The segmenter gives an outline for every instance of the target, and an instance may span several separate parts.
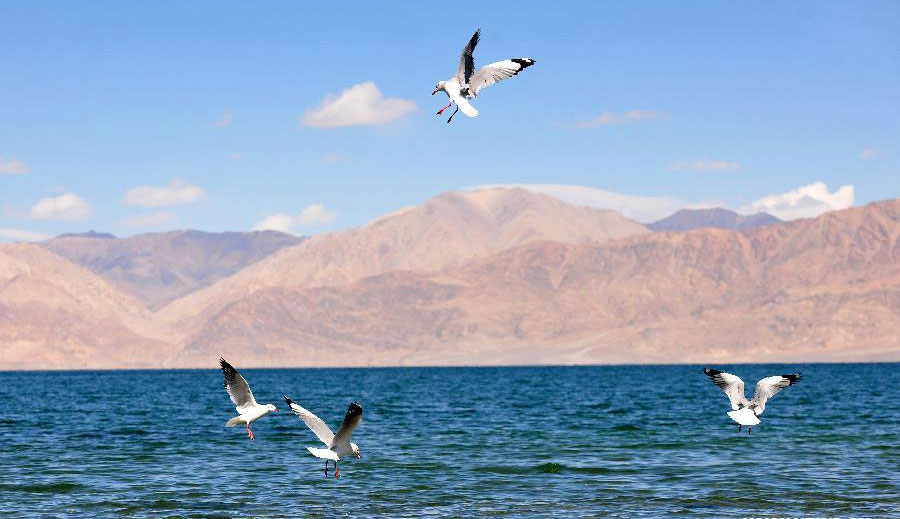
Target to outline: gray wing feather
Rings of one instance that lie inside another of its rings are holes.
[[[468,83],[474,72],[474,61],[473,52],[480,39],[480,30],[478,28],[462,51],[457,71],[455,76],[461,87],[465,86]]]
[[[287,404],[291,409],[309,428],[324,444],[330,448],[334,440],[335,436],[327,424],[314,414],[293,401],[284,395],[283,396]]]
[[[473,74],[468,83],[468,97],[475,97],[481,89],[485,88],[505,79],[515,76],[521,71],[535,63],[534,59],[526,58],[514,58],[492,63],[483,67]]]
[[[785,388],[797,383],[802,377],[800,373],[795,374],[772,376],[761,379],[757,384],[754,396],[751,402],[751,406],[755,406],[754,412],[758,415],[763,413],[767,400]]]
[[[257,405],[248,384],[241,374],[223,358],[220,358],[220,364],[224,377],[224,386],[232,401],[235,405],[238,412],[250,407]]]
[[[705,368],[703,371],[726,395],[729,399],[731,404],[732,410],[737,410],[743,407],[747,407],[749,404],[745,397],[744,390],[744,383],[740,378],[732,374],[709,368]]]
[[[336,434],[330,447],[341,444],[350,442],[354,429],[358,426],[361,421],[362,413],[362,407],[357,403],[355,402],[350,404],[342,424],[337,434]]]

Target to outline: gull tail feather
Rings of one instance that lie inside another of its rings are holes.
[[[242,420],[241,416],[237,416],[230,419],[226,422],[226,427],[234,427],[241,423]]]
[[[470,117],[477,117],[480,113],[465,99],[461,97],[455,100],[460,110],[466,115]]]
[[[308,451],[312,454],[318,458],[327,459],[337,461],[341,460],[336,453],[329,449],[323,449],[319,448],[307,447]]]

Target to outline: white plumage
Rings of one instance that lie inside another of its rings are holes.
[[[457,70],[454,76],[447,80],[438,82],[432,94],[443,91],[449,96],[450,103],[439,111],[437,115],[441,114],[454,103],[458,106],[447,122],[449,123],[458,110],[470,117],[476,117],[480,114],[467,100],[476,98],[480,90],[515,75],[536,62],[530,58],[513,58],[489,64],[476,71],[474,67],[474,61],[473,52],[480,39],[480,28],[473,35],[463,50],[460,59]]]
[[[249,439],[253,440],[255,437],[249,425],[254,421],[277,409],[273,404],[260,405],[256,402],[247,382],[240,373],[223,358],[220,358],[220,364],[224,377],[224,386],[236,408],[239,415],[230,419],[226,423],[226,427],[234,427],[240,424],[245,424]]]
[[[752,435],[752,426],[760,423],[759,416],[764,412],[767,400],[783,389],[798,382],[802,377],[800,373],[771,376],[761,379],[757,384],[753,398],[750,402],[745,398],[744,387],[744,382],[738,377],[732,374],[709,368],[705,368],[703,372],[726,394],[730,402],[732,410],[726,414],[739,425],[738,433],[743,425],[750,426],[750,431]]]
[[[341,426],[335,435],[326,423],[310,411],[283,395],[284,399],[293,412],[300,418],[327,448],[306,447],[309,452],[320,459],[325,459],[325,474],[327,478],[328,460],[333,461],[335,466],[335,477],[339,478],[339,470],[337,462],[343,457],[353,455],[357,458],[361,457],[359,446],[350,441],[354,430],[361,422],[362,408],[358,403],[354,402],[350,404]]]

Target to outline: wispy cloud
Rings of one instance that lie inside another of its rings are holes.
[[[0,228],[0,240],[6,241],[23,242],[43,241],[50,238],[50,236],[45,234],[29,230],[5,228]]]
[[[27,165],[13,157],[7,158],[0,157],[0,174],[4,174],[15,175],[28,173],[30,169]]]
[[[607,111],[593,118],[577,122],[576,127],[584,129],[602,126],[629,124],[633,123],[663,119],[669,119],[666,113],[649,110],[631,110],[621,114],[617,114],[612,112]]]
[[[833,192],[829,192],[827,184],[823,182],[815,182],[783,193],[773,194],[760,198],[741,208],[741,212],[748,214],[760,212],[766,212],[784,220],[813,217],[817,216],[827,211],[843,209],[853,206],[854,200],[854,186],[850,185],[843,186]]]
[[[92,207],[87,201],[71,192],[67,192],[58,196],[44,198],[38,201],[29,211],[26,216],[31,219],[42,220],[81,220],[89,218],[92,212]]]
[[[153,228],[165,226],[174,223],[176,217],[175,213],[169,212],[154,212],[150,213],[130,216],[122,219],[120,222],[121,226],[136,228]]]
[[[330,163],[337,163],[343,161],[343,156],[339,154],[334,153],[323,154],[322,158],[325,162]]]
[[[741,163],[736,161],[730,161],[703,159],[698,159],[691,161],[681,161],[670,164],[667,169],[673,171],[687,170],[698,171],[731,171],[741,169]]]
[[[237,161],[235,160],[240,160],[242,157],[241,153],[237,152],[233,152],[226,155],[226,159]]]
[[[468,188],[472,190],[499,187],[519,187],[533,192],[546,194],[575,205],[614,210],[632,219],[642,222],[651,222],[670,215],[680,209],[688,207],[708,207],[712,206],[703,202],[690,202],[673,197],[659,196],[641,196],[624,194],[596,188],[576,185],[523,183],[481,185]]]
[[[395,98],[385,98],[375,84],[371,82],[358,84],[344,90],[338,95],[330,94],[325,97],[318,106],[307,111],[300,121],[302,125],[311,127],[328,128],[351,126],[358,126],[381,125],[394,121],[410,113],[416,109],[416,104],[410,100]]]
[[[315,203],[309,205],[295,215],[280,213],[269,215],[254,226],[254,230],[273,230],[288,233],[293,233],[296,227],[310,227],[332,222],[336,219],[337,215],[335,212],[327,210],[322,204]]]
[[[231,111],[227,111],[218,119],[212,122],[211,126],[218,128],[226,128],[230,126],[233,120],[233,114]]]
[[[174,178],[166,186],[155,186],[145,185],[132,188],[125,193],[123,200],[126,204],[148,207],[159,207],[194,203],[204,195],[203,189],[190,185],[178,178]]]
[[[860,158],[865,160],[877,158],[881,157],[884,154],[880,150],[872,148],[864,148],[860,153]]]

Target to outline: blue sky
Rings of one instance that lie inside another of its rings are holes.
[[[351,3],[335,7],[296,2],[86,3],[4,1],[0,13],[0,241],[93,229],[124,235],[168,229],[250,230],[265,221],[303,235],[345,228],[449,190],[489,184],[557,184],[556,194],[593,205],[612,205],[643,221],[682,206],[721,205],[743,211],[766,209],[789,218],[900,195],[900,2],[573,2],[560,6],[491,2],[466,10],[435,3]],[[519,76],[483,91],[473,103],[482,113],[476,120],[457,114],[451,125],[433,114],[447,101],[430,95],[435,82],[453,75],[460,50],[476,27],[483,31],[475,66],[510,57],[532,57],[538,62]]]

